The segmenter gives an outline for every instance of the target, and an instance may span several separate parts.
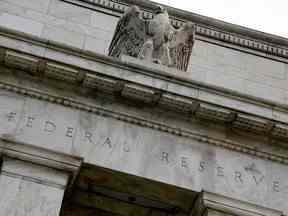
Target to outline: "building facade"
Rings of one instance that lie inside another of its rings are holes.
[[[94,215],[133,216],[288,216],[288,148],[288,40],[283,38],[166,6],[170,16],[171,23],[176,29],[188,21],[195,24],[194,44],[186,73],[173,68],[124,55],[119,58],[108,56],[108,49],[120,17],[132,5],[137,5],[141,10],[141,18],[152,19],[156,4],[149,1],[109,0],[1,0],[0,5],[0,193],[0,216],[89,216]]]

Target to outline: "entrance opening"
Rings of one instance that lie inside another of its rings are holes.
[[[87,164],[84,164],[76,180],[72,189],[67,191],[65,195],[61,211],[61,216],[109,216],[160,216],[173,215],[190,216],[190,213],[198,197],[198,193],[170,185],[112,170]]]

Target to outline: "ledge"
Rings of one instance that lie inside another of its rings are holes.
[[[288,140],[288,107],[283,104],[279,104],[236,92],[228,90],[224,88],[209,85],[189,79],[186,73],[162,66],[154,64],[147,65],[144,61],[137,60],[130,57],[125,57],[121,60],[61,45],[56,43],[35,38],[12,31],[7,30],[0,32],[0,62],[3,66],[19,69],[39,77],[60,80],[72,86],[78,86],[82,88],[93,89],[111,94],[116,94],[121,97],[140,102],[149,106],[157,106],[161,108],[168,109],[189,117],[212,121],[226,125],[229,127],[267,136],[272,138]],[[48,96],[33,90],[20,87],[10,83],[5,83],[1,82],[0,88],[26,95],[53,102],[59,100],[61,104],[75,108],[79,107],[89,111],[95,109],[87,105],[77,105],[78,102],[59,96]],[[175,134],[184,134],[176,129]]]
[[[49,58],[53,61],[58,61],[61,63],[80,68],[83,66],[82,62],[86,61],[103,63],[123,69],[129,70],[140,74],[144,74],[165,79],[171,82],[175,82],[180,81],[182,85],[185,85],[199,87],[210,91],[217,92],[217,94],[229,97],[234,97],[241,100],[249,101],[249,103],[255,103],[260,104],[263,106],[282,109],[288,111],[288,105],[275,102],[257,97],[252,96],[248,94],[241,93],[221,87],[193,80],[186,76],[185,73],[177,73],[178,71],[165,67],[160,67],[154,64],[153,68],[149,67],[141,62],[136,60],[139,63],[133,64],[129,63],[132,61],[127,62],[108,56],[77,48],[54,41],[48,40],[35,36],[3,27],[0,26],[0,47],[1,47],[13,50],[42,58]],[[0,52],[0,64],[3,60],[4,54]],[[59,53],[58,57],[63,56],[58,60],[56,60],[55,56],[50,56],[53,54],[57,55]],[[77,64],[73,60],[80,60]]]
[[[281,216],[284,214],[280,211],[271,209],[264,207],[259,206],[246,202],[227,197],[220,195],[204,191],[201,194],[196,202],[195,209],[193,210],[191,215],[201,216],[206,215],[210,216],[209,215],[209,213],[205,214],[206,211],[213,210],[228,214],[240,216]]]
[[[74,182],[82,164],[83,159],[82,158],[65,154],[42,148],[24,143],[15,142],[11,140],[12,139],[8,138],[0,138],[0,159],[4,156],[24,161],[43,166],[66,172],[70,174],[69,184],[67,188],[71,188]]]

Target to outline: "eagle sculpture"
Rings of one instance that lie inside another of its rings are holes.
[[[140,9],[136,6],[131,6],[121,18],[118,22],[113,38],[109,47],[109,56],[119,57],[122,55],[127,55],[141,59],[179,69],[183,71],[187,71],[189,60],[191,55],[195,37],[195,25],[189,22],[185,24],[178,29],[174,28],[170,23],[169,16],[166,9],[158,5],[154,13],[153,19],[142,19]]]

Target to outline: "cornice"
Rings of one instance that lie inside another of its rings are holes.
[[[36,36],[34,36],[0,26],[0,48],[2,47],[2,51],[0,50],[0,63],[4,61],[3,59],[6,54],[6,49],[28,54],[30,56],[35,56],[42,60],[45,51],[50,50],[61,53],[62,56],[68,55],[78,58],[84,61],[89,60],[101,63],[104,63],[110,66],[114,66],[120,69],[129,70],[141,74],[145,74],[154,77],[167,80],[174,83],[181,83],[181,85],[192,87],[196,87],[201,89],[205,89],[205,91],[214,92],[221,96],[237,98],[237,99],[247,101],[253,104],[260,104],[267,107],[271,107],[282,110],[288,110],[288,106],[285,104],[279,103],[269,100],[242,93],[221,87],[194,80],[186,76],[185,73],[175,73],[166,73],[166,71],[172,71],[168,67],[158,69],[152,68],[144,64],[138,64],[140,61],[136,64],[108,56],[84,50],[51,40],[47,40]],[[73,66],[70,62],[66,62],[61,59],[63,61],[57,60],[61,63],[70,65],[70,67],[77,68],[81,67],[75,61]],[[53,63],[58,59],[52,59]]]
[[[1,82],[0,80],[0,89],[15,93],[32,98],[56,104],[78,110],[84,111],[93,114],[101,116],[110,118],[132,124],[171,134],[177,136],[188,138],[219,147],[258,157],[264,159],[288,165],[288,157],[282,155],[274,154],[264,151],[259,150],[258,148],[242,144],[232,141],[228,139],[218,139],[204,134],[181,128],[177,127],[173,127],[167,124],[161,123],[143,118],[133,115],[122,112],[116,112],[112,110],[93,105],[69,98],[57,95],[51,94],[30,88],[26,88],[7,83]]]
[[[223,21],[208,17],[174,8],[165,5],[169,12],[172,24],[176,26],[180,26],[184,23],[182,22],[191,21],[197,24],[196,33],[197,35],[223,42],[245,48],[258,51],[268,56],[275,56],[287,59],[288,57],[288,39],[278,36],[266,33],[240,26],[228,23]],[[121,14],[132,4],[140,6],[144,10],[143,15],[146,18],[151,18],[152,14],[151,12],[157,3],[145,0],[123,0],[119,1],[105,0],[61,0],[95,10],[95,6],[110,10],[117,14]]]
[[[70,190],[77,176],[83,161],[83,158],[78,157],[53,151],[53,150],[43,148],[25,143],[22,143],[18,141],[16,142],[10,137],[0,137],[0,162],[2,157],[7,157],[24,161],[28,162],[42,166],[52,168],[64,172],[68,173],[70,176],[68,188]]]
[[[184,95],[179,94],[179,89],[181,86],[181,80],[175,87],[177,92],[166,89],[162,89],[156,86],[147,85],[144,79],[147,75],[140,81],[128,80],[124,77],[118,76],[119,64],[128,66],[134,76],[135,67],[139,71],[147,71],[151,77],[151,72],[158,73],[158,76],[170,76],[168,80],[175,80],[179,79],[173,70],[169,73],[160,70],[159,72],[147,67],[140,62],[139,65],[128,61],[120,61],[112,63],[110,70],[105,67],[98,67],[97,71],[90,71],[91,66],[88,62],[89,69],[79,67],[59,62],[55,62],[55,59],[58,60],[59,55],[50,60],[39,56],[35,56],[14,50],[2,48],[0,51],[2,59],[0,61],[6,66],[19,69],[33,74],[39,77],[46,77],[52,79],[60,80],[71,85],[77,85],[84,88],[94,89],[112,94],[116,93],[122,97],[143,102],[150,105],[162,107],[178,112],[204,119],[219,122],[225,124],[229,124],[231,127],[260,134],[264,134],[270,137],[284,139],[288,139],[288,127],[287,122],[272,118],[272,108],[269,116],[253,114],[237,110],[234,108],[222,106],[205,101],[197,94],[212,94],[200,86],[192,88],[188,88],[184,86]],[[99,73],[100,68],[111,71],[108,73]],[[113,71],[117,71],[112,75],[107,75]],[[195,92],[195,96],[191,95],[190,91]],[[102,61],[107,60],[107,57],[103,57]],[[73,59],[74,63],[78,59]],[[185,95],[188,91],[189,95]],[[232,120],[230,116],[234,116]]]
[[[146,68],[140,65],[118,60],[103,56],[99,56],[92,54],[88,57],[84,55],[82,51],[78,53],[74,50],[73,54],[80,55],[79,59],[75,59],[71,52],[69,56],[73,57],[73,61],[76,65],[67,64],[69,62],[61,62],[62,58],[59,53],[71,51],[72,49],[66,50],[64,46],[56,45],[49,41],[47,47],[43,50],[56,49],[58,54],[53,53],[54,59],[45,58],[37,53],[23,53],[23,49],[24,45],[18,44],[14,41],[17,45],[12,49],[0,48],[0,61],[3,66],[19,69],[24,73],[29,72],[39,77],[60,80],[73,88],[77,86],[82,88],[91,89],[112,94],[116,93],[120,97],[144,103],[150,106],[156,106],[174,111],[191,117],[211,121],[225,125],[230,128],[238,129],[263,135],[270,138],[288,140],[288,127],[287,123],[274,119],[236,110],[228,106],[222,106],[200,99],[196,96],[181,95],[178,91],[185,79],[181,80],[173,73],[169,73],[159,70],[154,71],[150,68]],[[259,151],[255,148],[248,146],[244,146],[229,140],[216,139],[202,134],[197,134],[192,131],[174,127],[140,118],[126,113],[119,113],[89,104],[84,103],[57,95],[53,95],[33,89],[27,89],[10,83],[0,82],[0,88],[2,89],[57,104],[112,118],[180,136],[191,138],[204,142],[267,159],[283,163],[288,163],[288,158]],[[130,71],[134,76],[138,72],[146,73],[152,76],[158,74],[158,78],[167,79],[170,84],[174,82],[179,82],[176,93],[172,91],[160,89],[155,86],[151,86],[143,80],[137,82],[116,76],[121,68]],[[76,64],[80,61],[84,61],[84,58],[90,58],[94,55],[93,63],[105,63],[106,71],[108,66],[114,69],[115,73],[103,73],[91,70],[91,64],[88,62],[89,70]],[[198,90],[210,92],[210,90],[198,83]],[[217,92],[217,88],[212,91]],[[34,44],[40,43],[39,41]]]

